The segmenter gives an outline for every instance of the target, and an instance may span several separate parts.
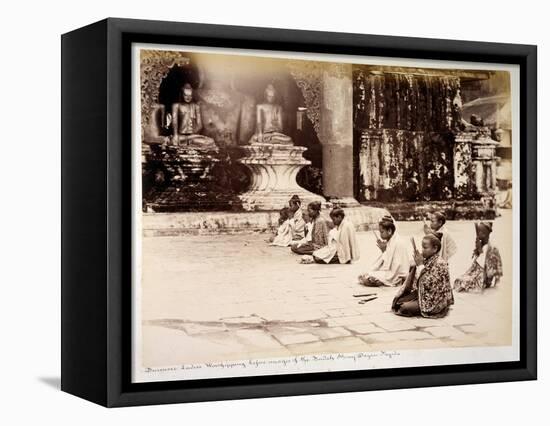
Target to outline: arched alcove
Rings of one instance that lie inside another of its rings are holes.
[[[175,66],[182,67],[187,67],[190,63],[190,59],[184,52],[152,50],[142,50],[140,60],[141,109],[142,126],[142,134],[144,134],[144,129],[149,126],[153,110],[159,103],[159,97],[161,82]]]

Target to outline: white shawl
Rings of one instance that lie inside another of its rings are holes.
[[[412,255],[407,247],[406,242],[400,238],[396,231],[387,243],[386,250],[380,254],[378,258],[375,260],[367,274],[378,280],[388,286],[395,286],[402,283],[402,279],[407,277],[410,267],[413,263]]]
[[[443,225],[437,232],[442,232],[441,247],[440,256],[447,261],[456,253],[457,247],[455,242],[452,237],[449,233],[445,225]]]
[[[291,220],[292,228],[292,240],[299,240],[305,237],[305,222],[303,216],[302,210],[303,209],[299,208],[294,214]]]

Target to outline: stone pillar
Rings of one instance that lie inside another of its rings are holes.
[[[471,199],[475,191],[475,185],[472,183],[476,175],[472,161],[472,145],[473,135],[468,132],[458,132],[455,136],[455,141],[453,151],[454,185],[454,195],[457,200],[462,200]]]
[[[323,65],[321,81],[321,97],[319,119],[319,138],[323,146],[323,191],[325,196],[336,205],[343,207],[348,207],[360,205],[354,198],[353,183],[353,103],[352,80],[352,64],[329,63]]]

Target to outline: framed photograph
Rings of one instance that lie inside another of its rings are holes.
[[[107,19],[62,36],[62,390],[106,406],[120,406],[462,384],[536,379],[536,46],[118,19]]]

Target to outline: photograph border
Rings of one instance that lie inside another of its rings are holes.
[[[62,288],[62,389],[107,406],[120,406],[294,395],[526,380],[536,379],[537,293],[536,130],[536,46],[508,44],[261,28],[119,19],[111,18],[62,36]],[[373,56],[516,64],[520,66],[520,347],[520,361],[512,362],[280,375],[182,381],[131,383],[131,237],[131,43],[146,43]],[[78,109],[87,120],[69,120],[70,114]],[[77,190],[83,183],[91,186],[84,192]],[[74,250],[79,242],[86,247]],[[94,273],[82,277],[87,270]]]

